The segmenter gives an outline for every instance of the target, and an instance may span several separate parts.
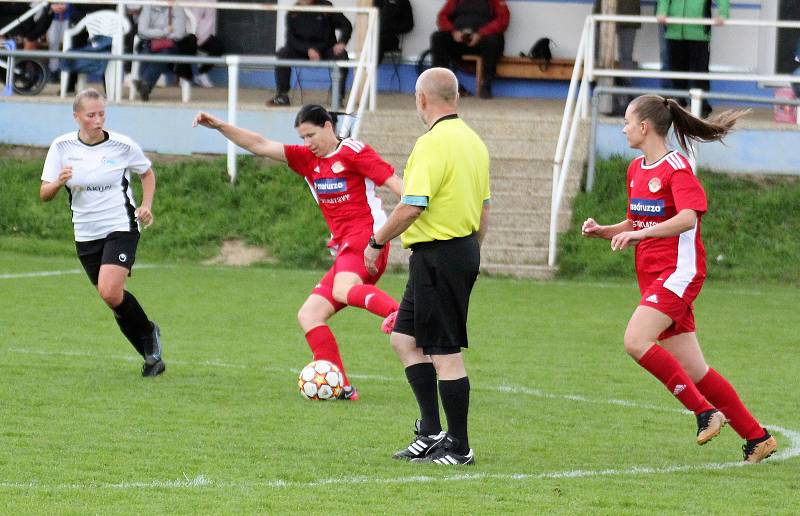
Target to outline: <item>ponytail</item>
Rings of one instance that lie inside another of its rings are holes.
[[[649,120],[657,134],[666,137],[672,125],[677,141],[686,154],[691,154],[690,141],[708,142],[720,141],[731,132],[737,120],[751,111],[749,110],[728,110],[710,119],[704,120],[694,116],[673,99],[668,99],[655,95],[643,95],[633,100],[634,110],[641,120]]]

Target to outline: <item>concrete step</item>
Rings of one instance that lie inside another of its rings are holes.
[[[513,117],[503,114],[484,114],[479,116],[471,114],[466,114],[462,116],[465,122],[482,137],[505,135],[516,137],[529,135],[550,134],[558,136],[561,126],[561,118],[552,115],[528,116],[524,113],[515,113]],[[424,133],[426,129],[415,113],[407,111],[377,111],[365,114],[360,128],[359,135],[363,132],[397,134],[414,134],[418,136]],[[582,130],[588,127],[588,123],[582,123]]]
[[[515,178],[521,180],[534,177],[543,178],[552,178],[553,170],[553,156],[540,158],[527,158],[527,159],[495,157],[491,158],[491,176],[493,181],[502,177]],[[391,164],[401,177],[409,154],[398,153],[380,153],[384,160]],[[584,156],[576,153],[571,164],[568,179],[579,180],[583,173],[584,165]]]
[[[538,138],[488,137],[483,139],[493,160],[501,159],[519,159],[524,160],[539,159],[552,161],[556,151],[557,136],[544,135]],[[416,141],[416,138],[400,134],[374,133],[361,133],[359,139],[367,143],[383,155],[392,154],[409,155]]]

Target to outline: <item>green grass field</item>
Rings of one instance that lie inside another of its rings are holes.
[[[659,383],[631,361],[622,350],[621,335],[638,298],[632,279],[622,283],[536,282],[482,278],[475,287],[470,318],[472,346],[465,354],[472,387],[470,434],[478,465],[472,468],[448,469],[395,462],[389,456],[409,442],[417,405],[375,316],[349,308],[332,321],[351,377],[362,393],[361,402],[308,402],[297,393],[296,373],[311,358],[294,313],[322,272],[263,268],[217,268],[187,265],[167,265],[136,269],[129,286],[162,329],[168,372],[158,379],[141,379],[138,358],[119,333],[110,314],[83,275],[75,258],[39,257],[0,250],[0,347],[2,351],[0,447],[0,511],[7,514],[121,513],[470,514],[542,513],[665,514],[797,514],[800,503],[800,390],[798,386],[798,291],[788,287],[708,284],[697,302],[698,331],[709,362],[730,379],[753,411],[779,438],[780,452],[760,466],[739,467],[741,442],[730,428],[704,448],[694,444],[695,423]],[[396,297],[403,291],[404,276],[391,275],[381,284]],[[49,271],[64,273],[44,277],[26,274]]]

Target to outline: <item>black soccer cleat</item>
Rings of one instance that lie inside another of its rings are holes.
[[[394,459],[411,461],[410,460],[423,458],[434,452],[441,444],[445,440],[446,433],[442,431],[435,435],[422,435],[420,432],[420,420],[416,420],[415,425],[415,433],[417,437],[405,448],[397,452],[393,456]]]
[[[743,456],[743,460],[748,463],[758,463],[772,455],[777,449],[777,442],[773,436],[771,436],[769,432],[764,429],[765,435],[761,438],[749,440],[742,446]]]
[[[337,397],[338,400],[355,401],[359,400],[360,396],[358,391],[353,385],[347,385],[349,386],[344,386]]]
[[[411,462],[418,463],[429,463],[448,466],[471,465],[475,465],[474,453],[472,449],[467,449],[467,454],[458,453],[459,443],[458,439],[446,433],[445,437],[441,444],[432,452],[425,457],[412,459]]]
[[[166,366],[162,359],[156,362],[148,364],[149,363],[145,362],[142,367],[142,377],[155,377],[160,375],[165,372]]]
[[[697,420],[697,444],[701,445],[705,444],[718,435],[727,422],[723,413],[716,409],[712,409],[704,412],[696,416]]]
[[[165,370],[165,364],[162,359],[162,345],[160,339],[160,328],[155,322],[151,322],[152,326],[152,333],[147,344],[148,351],[145,357],[145,362],[142,368],[142,377],[154,377],[162,374]]]

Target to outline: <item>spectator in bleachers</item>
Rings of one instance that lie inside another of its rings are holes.
[[[346,47],[352,32],[352,23],[341,13],[301,12],[291,11],[286,14],[286,45],[277,51],[277,57],[281,59],[338,60],[349,60]],[[276,95],[267,102],[267,106],[287,106],[291,103],[288,95],[290,88],[291,68],[282,66],[276,68]],[[301,6],[317,5],[322,6],[333,6],[329,0],[298,0],[296,5]],[[341,69],[340,95],[344,95],[348,69]]]
[[[170,6],[158,6],[144,5],[140,14],[138,24],[138,34],[142,41],[141,46],[141,53],[146,54],[174,55],[178,53],[177,42],[186,35],[186,16],[183,8],[174,8]],[[150,93],[155,85],[160,75],[170,69],[170,63],[154,62],[142,62],[139,77],[136,82],[136,88],[142,101],[148,101]]]
[[[709,72],[711,25],[668,24],[666,28],[666,35],[668,51],[669,67],[670,71]],[[712,18],[711,0],[658,0],[656,13],[659,23],[666,24],[666,17],[689,18]],[[676,79],[672,81],[674,89],[686,90],[693,88],[699,88],[705,91],[710,91],[710,82],[706,80],[697,80]],[[730,5],[729,0],[716,0],[717,13],[714,17],[716,25],[722,25],[729,14]],[[712,109],[708,101],[704,98],[702,108],[702,117],[706,117],[711,113]],[[681,106],[686,106],[686,99],[680,99]]]
[[[76,4],[70,5],[69,20],[69,26],[71,27],[77,24],[87,15],[93,12],[101,10],[115,10],[117,5],[109,4]],[[71,48],[79,48],[89,45],[89,36],[88,31],[82,31],[71,38]],[[71,93],[75,91],[75,87],[77,80],[77,73],[69,73],[67,92]]]
[[[38,11],[31,17],[27,18],[9,32],[6,36],[13,37],[20,37],[23,41],[23,49],[28,50],[34,50],[38,49],[39,41],[46,35],[55,14],[64,12],[66,9],[66,4],[51,4]],[[24,14],[33,7],[33,4],[12,2],[0,4],[0,29]]]
[[[453,61],[465,54],[477,54],[482,57],[484,69],[484,82],[481,86],[481,98],[492,98],[491,84],[495,76],[496,67],[504,51],[504,33],[508,27],[510,15],[505,0],[447,0],[438,14],[437,21],[438,31],[432,34],[431,43],[432,67],[453,67]],[[468,93],[460,85],[460,94],[464,95]]]
[[[633,58],[634,45],[637,31],[641,28],[641,23],[617,22],[616,27],[617,57],[617,67],[623,69],[637,69],[638,65]],[[641,0],[616,0],[616,11],[602,14],[628,15],[641,15]],[[627,105],[633,100],[631,96],[619,95],[613,95],[610,115],[624,115]],[[614,86],[632,86],[630,78],[614,78]],[[593,10],[594,15],[602,13],[602,0],[595,0]],[[597,56],[601,55],[598,51]]]
[[[225,50],[222,41],[216,37],[217,21],[217,10],[214,8],[196,8],[190,8],[196,19],[197,23],[195,34],[197,45],[197,49],[211,56],[222,56]],[[204,64],[199,66],[197,75],[193,76],[193,83],[201,87],[208,88],[215,86],[207,75],[213,66],[209,64]],[[210,3],[215,3],[217,0],[206,0]]]
[[[64,33],[69,26],[71,7],[69,4],[51,4],[51,8],[53,12],[52,21],[48,29],[46,34],[48,45],[48,50],[53,51],[60,51],[62,47]],[[50,76],[52,82],[57,82],[59,78],[57,73],[60,68],[60,62],[56,59],[50,59],[49,64]]]
[[[386,52],[395,52],[401,50],[401,35],[410,32],[414,26],[414,22],[412,8],[409,0],[374,0],[373,6],[379,9],[380,32],[379,37],[379,62],[382,62]]]
[[[70,49],[76,52],[103,53],[111,53],[113,37],[119,26],[119,22],[115,23],[107,18],[102,17],[98,18],[96,17],[89,23],[87,23],[86,30],[89,40],[86,46]],[[81,59],[65,59],[62,65],[62,69],[69,72],[78,74],[82,73],[86,73],[93,77],[102,76],[106,69],[108,61],[103,60]],[[113,18],[118,20],[118,16]]]

